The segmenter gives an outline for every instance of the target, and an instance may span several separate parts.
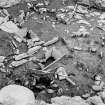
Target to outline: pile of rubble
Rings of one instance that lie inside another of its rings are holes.
[[[92,88],[93,88],[93,91],[90,92],[92,93],[87,93],[82,96],[83,97],[78,96],[70,97],[66,96],[62,96],[53,98],[51,98],[51,100],[50,104],[47,103],[41,100],[39,100],[35,99],[34,94],[33,92],[25,87],[18,85],[9,85],[5,87],[0,90],[0,103],[4,105],[10,104],[11,105],[31,105],[29,104],[34,105],[65,105],[63,104],[68,105],[93,105],[91,104],[98,105],[105,105],[105,84],[102,80],[102,77],[98,75],[96,76],[95,77],[95,83]],[[91,95],[95,93],[93,92],[96,91],[98,93],[95,95]],[[50,95],[53,91],[49,90]],[[61,78],[64,79],[64,78],[65,77]]]
[[[7,33],[11,41],[8,41],[12,47],[13,53],[7,56],[0,53],[0,76],[7,82],[2,86],[0,81],[0,104],[7,105],[67,105],[105,105],[105,92],[104,71],[102,68],[104,64],[104,54],[105,36],[99,36],[100,40],[94,41],[88,30],[88,28],[93,31],[94,29],[90,23],[83,18],[84,15],[86,18],[97,14],[98,13],[90,13],[87,8],[80,5],[81,4],[87,4],[82,2],[78,1],[75,6],[65,6],[61,8],[57,9],[50,9],[46,7],[50,5],[50,0],[44,0],[44,3],[40,2],[37,0],[7,0],[0,1],[1,10],[0,8],[0,28],[2,32]],[[33,30],[23,25],[32,17],[34,21],[41,24],[46,21],[53,27],[47,31],[59,29],[59,25],[61,25],[61,32],[64,27],[67,36],[63,36],[58,34],[54,36],[49,40],[44,40],[36,33]],[[20,10],[19,12],[19,16],[15,17],[15,18],[11,16],[7,9],[12,6],[20,3],[20,2],[24,3],[25,2],[27,6],[28,11]],[[100,28],[101,30],[105,31],[104,26],[104,22],[105,16],[104,12],[100,17],[96,27]],[[78,31],[71,32],[67,28],[75,21],[80,25]],[[96,0],[95,4],[105,2],[100,0],[100,2]],[[24,46],[20,47],[24,44],[27,50],[23,52]],[[65,5],[66,0],[62,0],[62,5]],[[88,4],[90,3],[95,1],[89,0]],[[81,0],[85,2],[87,0]],[[62,29],[62,24],[64,26]]]

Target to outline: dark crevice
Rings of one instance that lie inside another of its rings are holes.
[[[42,65],[43,63],[46,67],[47,66],[53,62],[54,60],[55,62],[55,58],[51,56],[52,57],[50,57],[45,61],[47,62],[42,62]]]

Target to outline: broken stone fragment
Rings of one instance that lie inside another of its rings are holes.
[[[55,74],[57,74],[54,76],[58,75],[59,80],[61,80],[65,79],[70,83],[73,85],[76,85],[75,82],[72,81],[68,76],[64,67],[59,67],[56,72]]]
[[[73,49],[78,51],[82,51],[83,49],[81,47],[75,46],[74,45]]]
[[[64,67],[59,67],[56,72],[57,76],[58,74],[59,80],[63,80],[64,79],[68,76]]]
[[[95,78],[95,81],[101,81],[102,79],[103,78],[99,75],[98,74]]]
[[[55,74],[55,78],[57,74],[60,81],[61,80],[65,79],[70,83],[73,85],[76,85],[75,82],[72,81],[68,76],[66,72],[66,69],[63,67],[59,67],[56,72]]]
[[[45,43],[44,41],[39,41],[41,40],[37,37],[38,38],[34,38],[27,40],[27,44],[29,48],[33,47],[34,46],[41,45]]]
[[[90,93],[87,93],[82,95],[83,98],[87,98],[90,97]]]
[[[13,33],[17,35],[17,36],[21,38],[25,37],[27,32],[27,28],[21,28],[23,29],[18,28],[16,24],[11,21],[7,21],[5,22],[0,25],[0,29],[9,33]]]
[[[7,72],[5,68],[0,68],[0,71],[4,73],[6,73]]]
[[[4,23],[0,25],[0,28],[4,31],[8,32],[9,33],[16,33],[20,30],[19,29],[16,24],[15,24],[11,21],[7,21],[9,22],[4,22]]]
[[[7,9],[3,9],[2,11],[4,15],[6,15],[8,18],[10,16],[9,11],[8,13]]]
[[[52,82],[51,85],[51,86],[55,88],[59,87],[58,84]]]
[[[84,14],[88,14],[88,11],[86,7],[79,5],[78,6],[77,12]]]
[[[19,10],[20,14],[17,21],[21,24],[25,23],[24,22],[25,14],[24,10],[20,10],[20,12]]]
[[[92,96],[94,97],[90,97],[86,100],[87,102],[88,103],[90,104],[88,105],[92,104],[97,105],[104,105],[104,104],[100,96]]]
[[[105,100],[105,88],[103,91],[98,93],[98,94],[101,98]]]
[[[53,89],[47,89],[47,92],[51,94],[55,92],[54,91]]]
[[[104,88],[105,84],[103,81],[101,81],[100,86],[102,89]]]
[[[98,86],[100,85],[101,81],[95,81],[94,84]]]
[[[37,46],[42,45],[46,42],[42,41],[39,41],[41,42],[35,42],[34,46]]]
[[[83,24],[84,24],[90,27],[91,27],[91,24],[85,20],[80,20],[76,23]]]
[[[0,17],[0,25],[5,22],[8,21],[8,16],[4,18],[2,17]]]
[[[100,14],[99,18],[100,20],[104,20],[105,18],[105,13],[101,13],[103,14]]]
[[[49,0],[45,0],[44,2],[47,7],[50,3],[50,1]]]
[[[20,52],[19,49],[15,49],[14,53],[17,54],[21,53]]]
[[[91,53],[96,53],[97,52],[97,48],[93,47],[89,48],[89,49]]]
[[[0,63],[0,67],[4,67],[4,63]]]
[[[34,41],[33,43],[32,39],[28,39],[30,40],[27,40],[27,44],[28,48],[30,48],[34,46]]]
[[[100,91],[104,88],[105,84],[102,80],[102,77],[99,75],[98,74],[95,78],[95,81],[93,86],[92,87],[94,91]]]
[[[15,35],[14,37],[16,40],[17,41],[20,43],[22,42],[22,39],[18,36]]]
[[[92,88],[94,91],[101,91],[102,89],[102,87],[101,86],[93,85]]]
[[[20,60],[24,58],[27,58],[29,55],[26,53],[21,53],[23,54],[15,55],[14,59],[15,57],[15,60]]]
[[[4,64],[5,63],[0,63],[0,72],[4,72],[5,74],[6,70]]]
[[[36,52],[41,49],[41,46],[37,46],[30,48],[27,53],[30,55],[34,54]]]
[[[28,60],[24,59],[23,59],[19,61],[14,61],[8,66],[11,67],[17,67],[24,64],[28,62]]]
[[[7,57],[3,56],[0,56],[0,63],[2,63],[5,59]]]
[[[59,37],[54,37],[53,39],[45,43],[44,46],[48,46],[53,44],[57,42],[59,39]]]
[[[79,95],[77,100],[77,96],[75,99],[75,97],[73,98],[65,96],[60,96],[62,97],[56,97],[51,99],[51,102],[55,104],[62,105],[90,105],[86,103],[81,97],[79,99]]]
[[[43,7],[44,5],[45,4],[40,2],[38,3],[37,3],[36,7]]]
[[[15,85],[10,85],[3,87],[0,91],[0,104],[5,105],[35,105],[35,100],[34,93],[29,89],[23,86],[17,85],[13,84]]]
[[[47,10],[47,8],[39,8],[40,15],[41,14],[42,14],[46,12]]]

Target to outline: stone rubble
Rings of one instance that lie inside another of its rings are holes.
[[[15,70],[15,68],[18,68],[23,65],[28,63],[29,67],[30,65],[29,72],[37,73],[35,74],[39,75],[40,73],[42,78],[44,73],[45,76],[46,74],[50,76],[51,73],[54,72],[54,79],[55,80],[51,79],[51,82],[55,82],[56,80],[62,82],[62,81],[66,81],[72,85],[70,86],[75,86],[77,90],[78,89],[80,88],[76,82],[79,82],[74,79],[78,77],[72,76],[73,74],[72,72],[69,77],[69,75],[67,71],[67,68],[65,68],[65,62],[63,67],[61,64],[60,66],[56,65],[61,59],[65,59],[70,57],[70,61],[72,59],[72,55],[77,58],[78,60],[79,56],[75,56],[76,52],[83,52],[81,51],[88,52],[91,56],[93,53],[93,55],[98,53],[98,49],[94,46],[94,42],[89,42],[90,46],[91,47],[83,49],[79,42],[76,42],[79,44],[73,45],[75,43],[73,42],[72,41],[70,45],[70,40],[64,39],[58,36],[54,37],[50,40],[46,41],[40,39],[35,32],[34,33],[31,29],[27,29],[26,27],[19,28],[24,24],[26,18],[24,10],[20,10],[20,14],[17,19],[13,21],[9,19],[10,14],[5,9],[2,11],[0,11],[4,16],[5,17],[0,17],[0,28],[1,30],[13,35],[13,37],[19,44],[24,42],[27,46],[27,51],[23,52],[20,53],[20,49],[19,51],[18,46],[14,41],[14,47],[15,53],[9,61],[7,56],[0,56],[0,72],[8,73],[11,72],[11,68],[13,68],[13,73]],[[51,103],[47,103],[41,100],[39,100],[35,99],[34,94],[33,92],[25,87],[16,84],[3,87],[0,91],[0,102],[4,105],[57,105],[93,105],[91,104],[98,105],[105,105],[105,84],[102,77],[100,75],[96,75],[94,82],[91,87],[91,92],[89,93],[87,92],[81,96],[76,96],[70,97],[62,95],[63,96],[51,98]],[[30,4],[32,3],[27,3],[29,9],[33,7],[34,10],[35,11],[40,13],[41,15],[47,12],[47,11],[55,13],[56,12],[56,16],[58,23],[62,23],[67,25],[72,23],[71,22],[72,18],[73,18],[77,19],[77,23],[80,24],[79,29],[76,31],[72,32],[72,35],[70,36],[74,41],[77,37],[81,42],[82,37],[84,39],[91,37],[88,35],[90,34],[87,30],[87,29],[92,27],[92,24],[87,21],[83,19],[81,14],[83,14],[88,17],[87,13],[88,14],[90,15],[86,8],[77,5],[77,7],[73,6],[66,6],[65,8],[61,8],[56,11],[56,10],[49,11],[45,6],[44,8],[44,3],[39,3],[35,5],[36,7],[34,7],[35,6]],[[0,2],[0,6],[6,8],[19,3],[22,0],[1,0]],[[39,84],[39,88],[41,89],[41,87],[45,89],[46,90],[48,94],[52,94],[56,93],[61,90],[61,94],[63,91],[62,87],[61,89],[60,87],[57,92],[55,90],[48,87],[48,89],[44,86]],[[104,31],[105,14],[103,13],[102,13],[97,23],[99,27],[103,29]],[[77,68],[83,72],[83,71],[85,67],[84,66],[85,61],[82,62],[84,63],[73,61],[75,62],[70,64],[75,65],[78,63],[79,66],[81,66]],[[54,61],[48,65],[44,65],[51,57],[54,58]],[[33,75],[30,76],[34,79],[33,85],[34,87],[39,79],[37,81],[36,79]],[[29,84],[33,81],[29,77],[30,82],[29,81],[25,81],[25,85],[27,86]],[[55,45],[59,43],[63,43],[61,49],[56,47],[57,46]],[[52,19],[53,26],[56,30],[56,26],[57,22]],[[40,69],[36,69],[32,65],[33,63],[37,65],[39,65]],[[7,61],[9,62],[8,67],[9,65],[9,72],[5,67]],[[96,0],[99,4],[103,2],[102,7],[105,7],[104,3],[105,1],[101,0],[102,2]],[[37,55],[39,52],[44,53],[43,55],[38,58]],[[58,88],[60,84],[54,84],[53,86],[54,88]],[[103,57],[103,52],[100,52],[100,55],[101,61]],[[46,0],[45,5],[49,5],[49,2]],[[104,37],[102,37],[103,47],[104,45]],[[86,68],[87,67],[85,72],[88,72],[88,67],[86,64]],[[65,29],[68,34],[69,34],[69,30]],[[89,2],[85,0],[82,1],[90,3]],[[26,2],[31,2],[28,0],[26,0]],[[34,69],[30,70],[32,66]],[[77,75],[81,76],[78,72]],[[35,8],[37,7],[39,8],[38,10]],[[46,17],[42,17],[45,19],[46,21]],[[88,27],[84,27],[85,24]],[[27,38],[27,35],[29,35],[29,38]],[[71,71],[74,68],[70,68]],[[85,47],[85,42],[84,45]],[[73,54],[74,51],[74,56]]]

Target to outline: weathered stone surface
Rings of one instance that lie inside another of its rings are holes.
[[[85,101],[78,96],[79,97],[70,98],[72,97],[60,96],[62,97],[58,97],[52,98],[52,103],[55,103],[59,105],[87,105],[89,104],[85,103]]]
[[[35,101],[34,93],[32,91],[25,87],[18,85],[9,85],[5,87],[0,90],[0,103],[2,103],[4,105],[34,105]]]

